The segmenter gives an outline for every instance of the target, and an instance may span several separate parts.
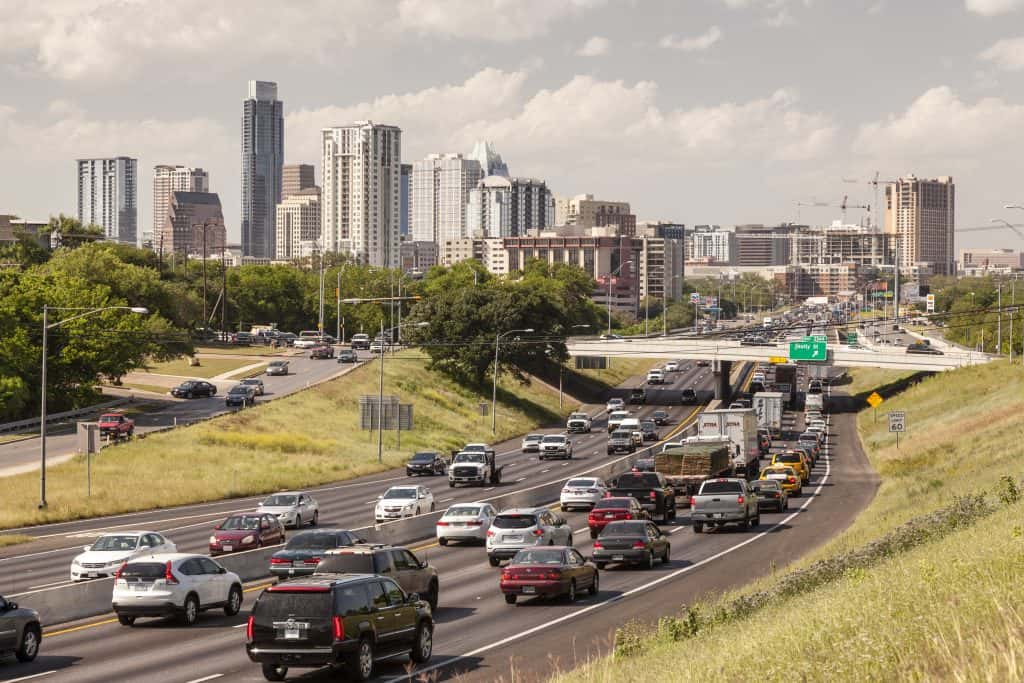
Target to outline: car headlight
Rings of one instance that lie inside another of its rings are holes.
[[[106,567],[113,567],[118,566],[124,563],[128,558],[122,558],[122,559],[110,561],[106,563]]]
[[[254,536],[252,535],[248,535],[242,539],[241,543],[244,544],[250,544],[254,542]]]
[[[211,544],[215,544],[219,541],[218,540],[215,535],[211,535],[209,539],[209,543]]]

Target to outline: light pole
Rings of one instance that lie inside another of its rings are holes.
[[[203,262],[202,266],[203,288],[203,332],[205,336],[208,323],[207,304],[208,299],[207,290],[207,261],[208,257],[207,236],[208,229],[219,225],[218,221],[212,221],[208,220],[201,224],[193,224],[193,234],[197,227],[202,230],[202,254]]]
[[[630,259],[622,263],[608,275],[608,287],[607,306],[608,328],[608,334],[610,337],[612,328],[611,307],[612,278],[620,272],[623,267],[627,265],[630,265],[634,262]]]
[[[663,336],[667,336],[667,314],[668,294],[669,284],[677,279],[681,279],[683,274],[677,274],[666,280],[663,279],[663,310],[662,314],[663,320]]]
[[[517,333],[534,333],[534,328],[525,328],[512,330],[496,334],[494,367],[493,372],[492,404],[491,408],[492,422],[492,434],[496,434],[496,397],[499,368],[499,350],[500,340],[507,335]]]
[[[48,330],[58,327],[67,323],[93,314],[111,310],[124,310],[143,315],[148,314],[148,309],[142,307],[110,306],[91,309],[79,307],[51,307],[44,304],[43,311],[42,344],[41,375],[40,473],[40,500],[38,508],[43,509],[47,508],[46,493],[46,448],[47,426],[47,378],[48,356]],[[49,323],[49,311],[74,311],[83,312],[53,323]]]
[[[385,350],[382,346],[380,353],[379,394],[377,408],[378,438],[378,463],[382,463],[383,446],[382,442],[383,436],[383,398],[384,376]],[[383,344],[384,334],[384,321],[382,316],[380,323],[380,338]],[[415,323],[410,323],[409,326],[425,327],[430,324],[426,321]]]

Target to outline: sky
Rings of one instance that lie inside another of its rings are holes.
[[[239,239],[241,110],[249,79],[276,81],[284,104],[286,163],[314,163],[320,178],[319,129],[365,118],[402,127],[405,162],[436,152],[469,152],[476,139],[491,139],[515,175],[543,178],[559,196],[582,194],[631,203],[638,219],[724,225],[794,221],[825,224],[842,217],[838,204],[874,205],[873,178],[953,176],[957,186],[957,228],[986,227],[994,217],[1024,224],[1024,211],[1003,210],[1004,204],[1024,201],[1024,0],[260,0],[243,2],[210,0],[0,0],[0,211],[32,219],[76,211],[75,158],[125,155],[139,158],[139,231],[152,225],[152,168],[159,163],[201,166],[210,172],[211,189],[221,196],[230,236]],[[1024,241],[1005,229],[959,234],[956,246],[1024,248]],[[865,210],[848,209],[847,222],[863,221]],[[815,201],[833,206],[798,207]]]

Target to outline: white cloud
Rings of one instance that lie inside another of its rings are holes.
[[[1016,38],[1000,40],[979,54],[979,58],[991,62],[1001,69],[1013,71],[1024,70],[1024,36]]]
[[[491,42],[509,42],[531,38],[546,34],[554,23],[576,15],[585,10],[603,4],[603,0],[401,0],[398,7],[399,19],[404,26],[420,33],[455,38],[465,38]]]
[[[1000,98],[983,98],[973,104],[965,103],[947,86],[939,86],[928,90],[915,100],[902,114],[889,116],[886,120],[869,123],[861,127],[852,148],[855,152],[870,155],[914,159],[926,157],[944,158],[957,157],[980,159],[986,154],[997,153],[1007,149],[1015,134],[1024,127],[1024,105],[1011,104]]]
[[[607,38],[600,36],[592,36],[576,51],[576,55],[586,57],[593,57],[607,54],[610,48],[610,42]]]
[[[987,16],[993,16],[1010,12],[1020,9],[1024,6],[1024,0],[965,0],[965,6],[968,11]]]
[[[712,26],[702,34],[693,37],[683,38],[674,34],[666,35],[659,41],[659,45],[664,48],[673,49],[683,51],[702,51],[708,49],[721,39],[722,33],[718,26]]]

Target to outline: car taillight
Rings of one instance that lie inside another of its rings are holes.
[[[489,537],[493,537],[495,534],[495,532],[494,531],[489,529],[487,532],[487,536]]]
[[[621,519],[628,520],[632,520],[633,518],[631,513],[629,512],[625,512],[621,517]]]
[[[744,496],[740,495],[737,498],[737,503],[739,504],[743,504],[744,502]]]
[[[789,476],[791,477],[787,477],[788,484],[789,483],[795,483],[795,477]]]
[[[291,564],[291,560],[284,559],[280,558],[271,558],[270,563],[271,565],[286,564]]]
[[[307,558],[303,561],[307,564],[317,564],[321,561],[321,557],[310,557],[312,558]]]
[[[247,640],[251,642],[253,640],[254,624],[254,616],[250,615],[247,622],[247,628],[246,632]]]
[[[561,571],[548,571],[543,575],[545,579],[550,580],[557,580],[561,579]]]
[[[125,561],[119,568],[115,574],[115,581],[121,578],[123,572],[125,568],[127,563]]]
[[[544,532],[542,529],[535,529],[530,533],[535,536],[543,536]]]
[[[480,526],[482,525],[482,521],[478,520],[471,520],[464,523],[468,526]]]
[[[506,567],[501,570],[501,578],[502,580],[509,579],[512,577],[512,573],[510,569]]]
[[[335,641],[339,641],[344,639],[344,624],[342,618],[339,616],[333,616],[332,620],[333,624],[333,636]]]
[[[440,520],[436,522],[436,526],[442,526],[444,527],[449,526],[449,523],[445,521],[440,521]]]
[[[165,568],[165,583],[168,584],[177,585],[179,582],[171,570],[171,561],[167,561]]]
[[[595,540],[593,544],[593,548],[596,549],[603,549],[603,545],[599,540]]]
[[[633,549],[643,549],[647,546],[646,545],[643,541],[636,541],[632,544]]]
[[[690,506],[693,507],[695,506],[695,496],[691,496],[690,499]]]
[[[649,494],[650,499],[654,500],[657,496],[657,494],[655,491],[651,491]]]

